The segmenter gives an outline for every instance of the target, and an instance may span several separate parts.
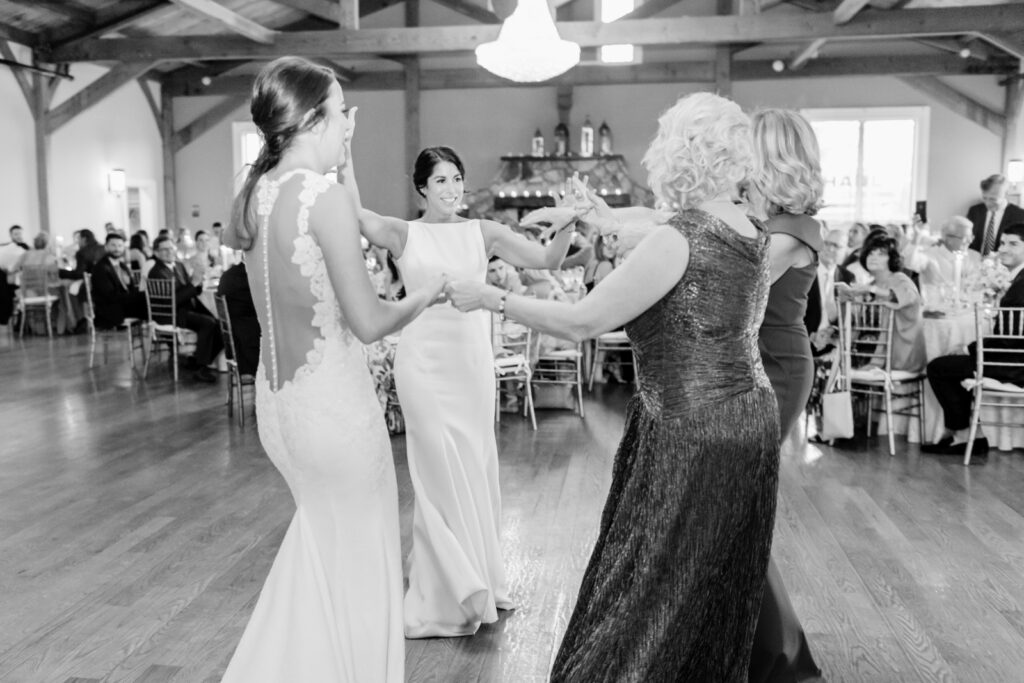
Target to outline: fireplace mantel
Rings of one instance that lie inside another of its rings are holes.
[[[652,193],[646,188],[638,184],[629,176],[624,158],[621,154],[586,157],[577,155],[561,156],[542,156],[510,155],[502,156],[498,172],[489,186],[476,192],[470,204],[470,215],[491,217],[502,222],[515,224],[523,213],[539,207],[555,205],[554,197],[564,188],[565,182],[575,173],[588,177],[589,186],[602,195],[609,206],[651,205]]]

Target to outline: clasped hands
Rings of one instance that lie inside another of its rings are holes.
[[[479,281],[467,280],[453,280],[448,278],[447,274],[441,274],[434,279],[428,287],[432,294],[430,306],[449,303],[462,312],[468,312],[487,307],[488,302],[495,307],[503,291]]]

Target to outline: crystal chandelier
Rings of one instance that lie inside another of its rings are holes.
[[[519,0],[516,9],[504,22],[496,41],[481,44],[474,49],[478,64],[495,75],[517,82],[538,82],[550,79],[565,72],[577,64],[580,58],[580,48],[578,44],[560,38],[545,0]]]

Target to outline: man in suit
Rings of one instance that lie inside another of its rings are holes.
[[[96,327],[103,329],[115,328],[122,325],[126,317],[133,317],[143,319],[147,316],[145,296],[138,288],[124,260],[126,246],[124,238],[120,233],[107,233],[105,241],[106,256],[92,267],[92,292]]]
[[[952,355],[936,358],[927,365],[927,377],[936,396],[943,409],[945,424],[948,435],[935,444],[922,446],[922,451],[931,453],[963,455],[966,449],[972,403],[972,393],[962,387],[962,381],[973,377],[976,369],[976,344],[970,344],[967,355]],[[1010,270],[1012,282],[998,304],[1002,307],[1024,307],[1024,222],[1007,226],[1002,233],[998,259]],[[1000,381],[1024,385],[1024,373],[1017,368],[995,368],[985,368],[986,375]],[[986,456],[989,447],[988,440],[978,432],[971,455]],[[994,348],[1017,348],[1012,340],[1002,339],[1000,345],[992,344]],[[1019,362],[1023,358],[1018,354],[1004,354],[1011,357],[1004,360]]]
[[[219,281],[217,293],[225,298],[231,323],[239,372],[242,375],[254,375],[258,364],[260,349],[260,340],[261,330],[248,282],[245,262],[240,262],[225,270]]]
[[[177,326],[195,331],[197,335],[196,351],[193,358],[198,366],[194,379],[210,383],[216,382],[216,376],[208,367],[223,349],[223,344],[217,320],[197,298],[202,290],[202,276],[197,274],[190,278],[183,264],[176,261],[176,250],[173,241],[168,237],[157,237],[153,247],[155,262],[148,275],[149,280],[162,279],[170,279],[175,281],[175,295]],[[171,320],[155,320],[159,323],[169,324]]]
[[[843,259],[846,241],[843,231],[834,228],[826,234],[819,256],[815,282],[808,294],[808,302],[804,322],[812,341],[812,351],[817,355],[831,348],[831,339],[838,316],[838,307],[836,302],[835,285],[840,283],[853,284],[854,276],[841,263]]]
[[[1016,205],[1008,203],[1005,196],[1008,185],[1006,178],[1000,174],[994,174],[981,181],[982,203],[971,206],[966,217],[972,222],[973,236],[969,248],[978,252],[984,257],[995,253],[1001,243],[1000,238],[1002,233],[1008,226],[1019,223],[1024,223],[1024,209]]]

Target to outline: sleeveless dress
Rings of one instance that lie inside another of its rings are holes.
[[[760,228],[756,238],[743,237],[711,214],[688,209],[669,222],[689,240],[690,258],[686,273],[668,294],[625,327],[636,352],[639,379],[635,396],[631,399],[596,545],[585,573],[577,602],[553,669],[551,681],[576,683],[745,682],[751,646],[769,555],[776,502],[779,438],[776,401],[761,364],[756,337],[768,291],[767,235]]]
[[[433,305],[403,330],[395,356],[395,384],[406,422],[407,455],[415,497],[412,547],[408,561],[409,586],[405,599],[405,633],[408,638],[460,636],[475,633],[481,624],[497,621],[497,609],[511,609],[500,544],[500,495],[494,421],[495,384],[489,312],[461,313],[450,305]],[[478,220],[452,223],[409,222],[406,246],[397,263],[408,291],[416,289],[440,272],[454,279],[485,280],[488,259]]]
[[[823,246],[818,222],[805,216],[794,220],[788,216],[781,220],[768,223],[772,234],[788,234],[801,242],[814,252],[815,258],[811,264],[799,268],[791,267],[771,285],[764,320],[759,333],[759,345],[763,364],[778,401],[781,439],[785,440],[807,405],[814,377],[814,368],[810,343],[804,318],[806,313],[809,290],[816,285],[817,255]],[[765,590],[752,649],[749,678],[752,683],[792,683],[820,676],[820,671],[815,663],[798,617],[791,603],[780,573],[772,559],[769,565]]]
[[[401,683],[404,679],[404,643],[401,626],[402,577],[397,488],[389,438],[361,345],[347,327],[328,277],[320,248],[308,230],[308,210],[332,182],[311,171],[301,171],[303,186],[291,261],[302,273],[316,302],[309,312],[309,323],[318,333],[304,364],[290,381],[279,381],[276,339],[282,329],[275,318],[288,305],[291,293],[270,276],[267,242],[269,218],[280,188],[295,172],[287,174],[278,181],[261,180],[258,189],[259,235],[248,270],[253,296],[267,343],[261,356],[255,384],[259,437],[265,450],[288,484],[297,507],[248,624],[222,681],[233,683],[300,681],[304,683]]]

